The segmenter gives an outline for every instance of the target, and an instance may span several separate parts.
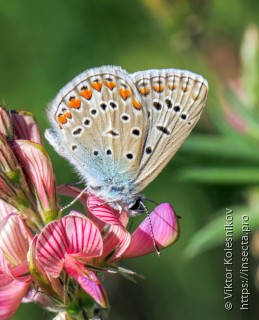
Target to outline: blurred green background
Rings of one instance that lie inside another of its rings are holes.
[[[12,109],[24,109],[34,112],[43,132],[48,125],[46,118],[46,106],[59,89],[79,73],[88,68],[108,64],[120,65],[129,72],[152,68],[173,68],[187,69],[201,74],[209,80],[210,90],[206,108],[201,120],[188,140],[163,172],[145,191],[147,197],[157,202],[170,202],[181,217],[181,237],[175,245],[163,251],[159,259],[156,254],[124,262],[123,265],[145,276],[147,280],[140,280],[136,284],[118,276],[107,277],[105,282],[111,306],[110,320],[126,319],[147,320],[160,319],[239,319],[258,319],[259,307],[256,275],[258,262],[257,244],[251,232],[250,241],[249,285],[250,292],[249,311],[240,311],[241,281],[239,277],[240,267],[240,230],[235,230],[233,310],[227,312],[224,308],[224,293],[225,267],[223,263],[224,253],[224,219],[226,208],[233,208],[239,220],[242,213],[251,215],[251,229],[255,230],[258,226],[259,144],[259,126],[258,122],[259,104],[259,47],[258,42],[259,2],[255,0],[216,1],[196,0],[101,0],[97,1],[83,0],[57,1],[13,0],[0,2],[0,83],[2,103]],[[51,156],[59,184],[78,181],[71,167],[51,149],[46,141],[46,147]],[[15,320],[26,319],[52,319],[48,313],[32,305],[22,305],[14,317]]]

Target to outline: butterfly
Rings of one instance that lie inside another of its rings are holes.
[[[89,69],[77,76],[60,91],[49,106],[48,115],[52,128],[46,130],[45,135],[47,139],[57,152],[72,164],[88,186],[91,193],[105,201],[126,210],[133,215],[143,211],[143,197],[140,193],[162,170],[173,156],[187,137],[199,119],[207,98],[208,86],[207,81],[201,76],[191,72],[175,69],[147,70],[130,74],[116,66],[101,66],[103,67]]]

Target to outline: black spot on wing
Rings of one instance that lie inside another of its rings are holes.
[[[155,127],[158,128],[156,129],[162,132],[162,133],[166,135],[170,135],[170,133],[166,127],[160,126]]]

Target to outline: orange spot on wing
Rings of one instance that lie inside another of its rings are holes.
[[[58,118],[59,123],[62,124],[63,124],[67,123],[67,119],[64,115],[60,115]]]
[[[142,95],[146,96],[149,92],[150,91],[149,87],[140,87],[139,90]]]
[[[115,82],[111,81],[106,81],[105,83],[107,87],[111,90],[115,87]]]
[[[72,118],[72,114],[70,112],[66,112],[64,115],[66,118],[71,119]]]
[[[81,91],[80,94],[80,95],[84,97],[85,99],[90,100],[92,96],[92,90],[88,89],[85,89]]]
[[[155,91],[160,92],[164,91],[164,86],[162,85],[157,84],[159,85],[154,85],[153,88]]]
[[[131,91],[129,89],[125,89],[121,88],[119,91],[120,94],[123,100],[125,100],[131,95]]]
[[[139,102],[139,100],[138,102],[135,98],[133,101],[133,106],[137,109],[139,109],[137,110],[141,109],[141,104]]]
[[[102,83],[100,82],[93,82],[92,85],[92,87],[96,90],[100,92],[100,91],[102,87]]]
[[[68,104],[69,106],[69,107],[77,109],[81,108],[80,107],[81,103],[80,99],[71,99]]]
[[[175,85],[173,84],[169,84],[168,87],[170,90],[174,90],[175,89]]]

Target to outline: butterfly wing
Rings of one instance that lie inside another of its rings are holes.
[[[149,130],[147,136],[144,146],[143,153],[138,173],[135,179],[135,184],[138,192],[145,188],[163,169],[173,156],[187,137],[199,119],[206,101],[208,86],[207,81],[200,76],[190,72],[174,69],[167,69],[165,70],[150,70],[135,73],[131,75],[139,92],[142,97],[142,104],[148,111]]]
[[[123,181],[127,183],[132,180],[141,163],[142,152],[146,138],[148,122],[146,109],[141,106],[141,97],[129,75],[118,67],[102,67],[89,70],[79,75],[61,90],[50,106],[49,113],[49,118],[54,128],[46,130],[46,137],[56,150],[73,164],[90,185],[97,188],[109,184],[119,183]]]

